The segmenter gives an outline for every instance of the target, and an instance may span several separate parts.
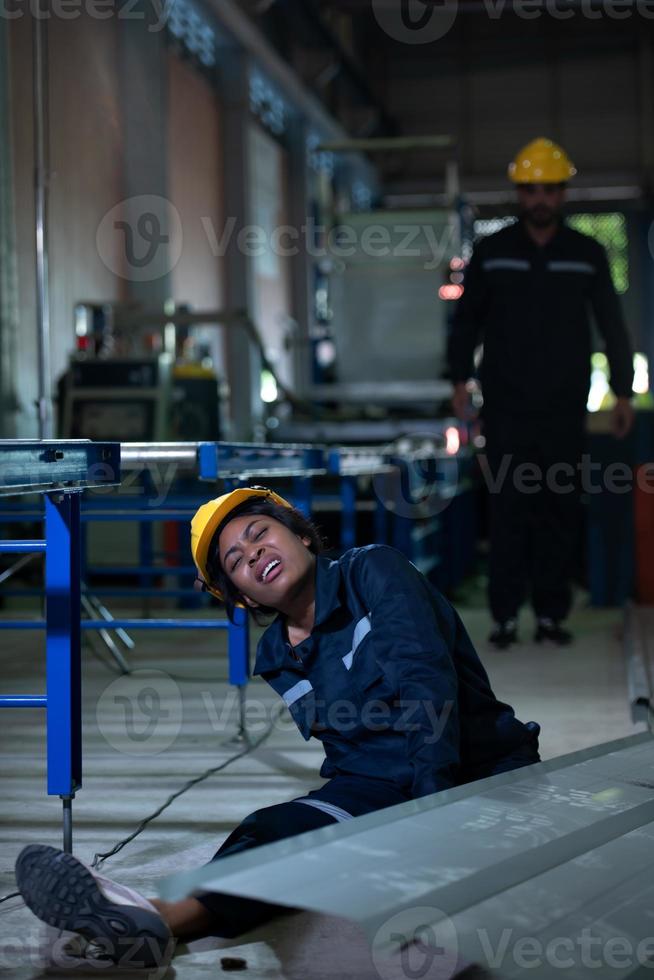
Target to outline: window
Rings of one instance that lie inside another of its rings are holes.
[[[567,224],[574,229],[595,239],[606,249],[613,282],[617,292],[622,295],[629,287],[628,244],[625,214],[612,212],[610,213],[577,213],[566,216]],[[513,223],[518,219],[514,216],[507,215],[486,219],[479,219],[474,221],[474,232],[475,238],[483,237],[492,234]]]
[[[610,388],[609,381],[609,366],[607,357],[604,352],[595,352],[591,358],[591,381],[587,404],[588,411],[592,412],[611,408],[615,403],[615,397]],[[649,369],[647,356],[641,352],[636,352],[633,359],[634,377],[632,389],[636,398],[636,403],[642,407],[651,407],[651,398],[649,394]]]
[[[625,293],[629,287],[628,246],[625,215],[619,213],[588,213],[570,215],[567,220],[570,226],[580,232],[595,238],[606,249],[610,268],[615,288],[619,294]]]

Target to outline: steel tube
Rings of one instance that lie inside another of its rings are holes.
[[[197,462],[197,449],[198,443],[121,443],[121,469],[126,470],[139,469],[153,464],[170,463],[175,463],[185,468],[193,469]]]
[[[43,540],[25,540],[23,541],[0,541],[0,553],[16,553],[31,554],[39,552],[45,552],[47,543]]]
[[[47,695],[0,695],[0,707],[15,708],[43,708],[47,707]]]
[[[38,430],[40,439],[51,439],[53,435],[52,416],[52,393],[50,343],[50,309],[48,269],[48,55],[47,47],[48,12],[39,11],[41,15],[32,17],[33,31],[33,99],[35,175],[35,246],[38,362]]]
[[[81,622],[81,629],[99,630],[111,628],[155,630],[178,629],[216,629],[227,630],[230,624],[226,621],[214,620],[156,619],[116,619],[109,624],[105,619],[95,620],[88,619]],[[45,629],[45,620],[0,620],[0,630],[40,630]]]

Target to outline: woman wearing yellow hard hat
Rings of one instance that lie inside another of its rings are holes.
[[[320,739],[326,755],[319,774],[326,782],[319,788],[289,802],[261,808],[246,818],[223,843],[213,860],[478,779],[538,762],[538,723],[520,723],[509,705],[496,700],[484,669],[454,608],[402,554],[391,547],[374,545],[351,549],[334,561],[323,555],[318,530],[284,498],[263,487],[237,489],[201,506],[192,521],[192,554],[205,588],[225,602],[230,613],[241,603],[257,616],[274,616],[258,643],[254,674],[261,675],[284,700],[303,737]],[[68,855],[64,856],[85,883],[85,895],[95,910],[85,928],[110,937],[113,922],[159,937],[160,945],[169,936],[185,939],[206,935],[233,937],[253,928],[284,909],[257,901],[208,892],[174,903],[143,900],[133,912],[134,925],[124,925],[130,913],[106,899],[107,884],[93,884],[93,874]],[[48,908],[47,883],[55,857],[44,855],[35,874],[16,868],[19,886],[33,910]],[[70,929],[73,915],[60,927]]]

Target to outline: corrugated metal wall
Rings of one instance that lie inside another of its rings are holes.
[[[13,173],[10,132],[10,92],[8,62],[8,21],[0,18],[0,437],[11,438],[15,435],[16,417],[16,351],[19,313],[18,308],[18,284],[16,266],[14,201],[13,196]]]
[[[223,210],[223,187],[220,104],[214,87],[190,64],[171,51],[168,58],[169,97],[168,136],[168,184],[170,200],[179,213],[183,238],[180,257],[171,274],[172,295],[177,303],[190,303],[195,310],[218,310],[223,306],[224,286],[224,256],[220,254],[225,222]],[[224,338],[222,330],[206,327],[200,330],[211,350],[216,368],[221,374],[224,369]]]

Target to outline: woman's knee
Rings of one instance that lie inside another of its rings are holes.
[[[317,808],[293,801],[263,808],[256,811],[247,818],[253,831],[262,842],[270,842],[283,839],[333,823],[333,819]]]

